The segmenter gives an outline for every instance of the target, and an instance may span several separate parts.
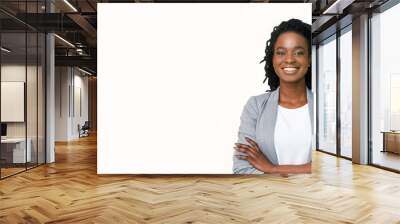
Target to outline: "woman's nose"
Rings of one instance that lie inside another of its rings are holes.
[[[285,62],[290,63],[291,63],[295,61],[295,59],[293,55],[294,54],[288,53],[287,53],[285,58]]]

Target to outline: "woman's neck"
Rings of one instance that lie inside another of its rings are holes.
[[[301,82],[303,83],[280,83],[279,94],[279,105],[283,106],[283,107],[291,109],[296,108],[303,106],[308,103],[307,102],[307,94],[305,82]]]

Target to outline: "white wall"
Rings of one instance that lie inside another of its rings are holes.
[[[70,81],[69,71],[69,67],[56,67],[55,70],[55,141],[68,141],[68,132],[69,102],[68,90]]]
[[[74,69],[74,87],[75,91],[74,93],[75,105],[74,109],[75,111],[72,121],[72,134],[74,137],[78,137],[79,133],[77,128],[78,124],[83,125],[85,121],[88,121],[88,77],[86,76],[82,76],[83,72],[82,74],[79,70]],[[81,107],[81,112],[79,111],[79,107]],[[80,98],[78,98],[79,94],[80,94]],[[80,93],[77,91],[80,90]]]
[[[67,141],[79,138],[78,128],[78,124],[83,125],[84,122],[88,120],[88,78],[81,72],[75,68],[69,67],[56,67],[55,100],[55,121],[56,119],[55,138],[56,141]],[[81,105],[81,113],[79,113],[79,105]],[[78,97],[80,93],[81,97]]]

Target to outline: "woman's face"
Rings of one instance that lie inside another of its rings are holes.
[[[294,32],[288,32],[281,33],[275,43],[274,50],[273,58],[272,60],[274,69],[280,80],[280,83],[284,82],[289,83],[297,83],[304,80],[306,74],[310,65],[310,58],[308,46],[306,38],[301,35]]]

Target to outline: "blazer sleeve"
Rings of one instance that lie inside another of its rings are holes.
[[[240,119],[240,124],[238,134],[238,143],[249,144],[245,139],[245,137],[255,140],[256,134],[256,127],[258,114],[258,110],[256,98],[253,95],[247,102],[242,112]],[[236,157],[238,155],[243,155],[245,154],[234,149],[233,162],[233,174],[263,174],[263,172],[253,167],[249,162],[245,160],[241,160]]]

